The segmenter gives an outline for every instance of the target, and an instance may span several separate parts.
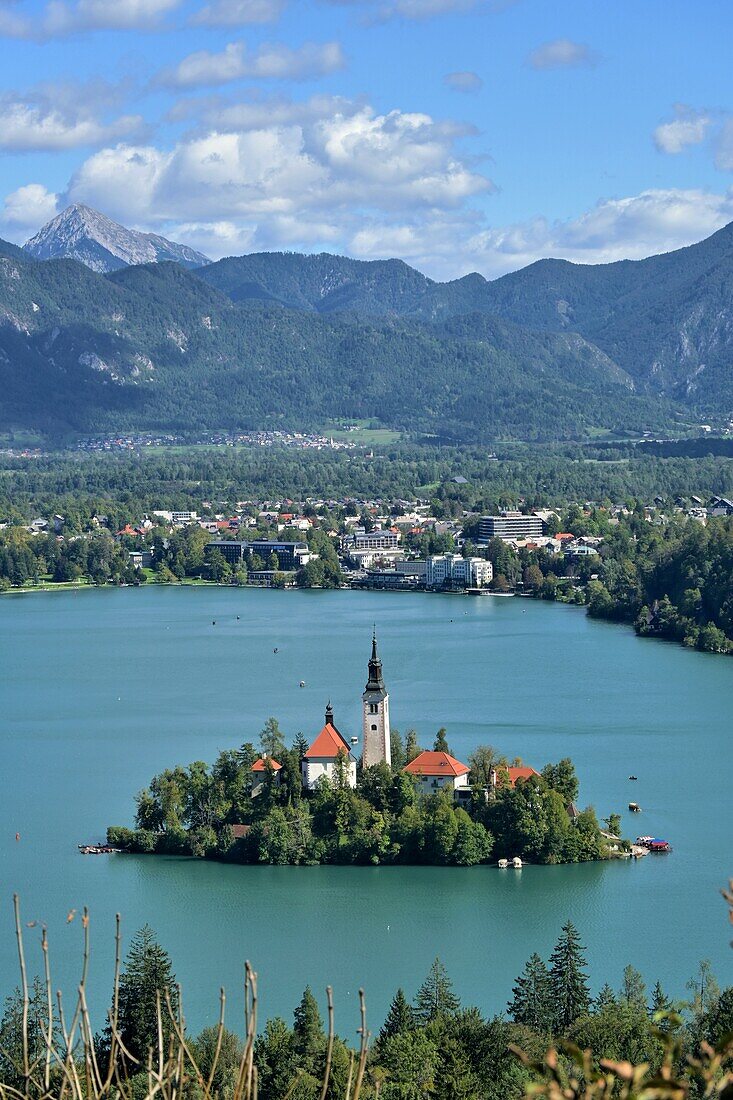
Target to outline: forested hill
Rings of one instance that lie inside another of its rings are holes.
[[[497,439],[558,440],[587,437],[602,429],[666,432],[676,424],[729,415],[733,409],[733,314],[733,226],[696,246],[645,261],[589,267],[548,260],[490,283],[478,275],[438,284],[396,259],[367,263],[328,255],[262,254],[224,260],[192,272],[170,262],[131,266],[105,276],[73,260],[37,260],[0,241],[0,428],[34,428],[49,433],[280,428],[313,430],[333,421],[374,418],[386,426],[456,440],[493,441]]]
[[[597,426],[660,427],[671,423],[671,405],[634,395],[631,380],[605,356],[576,333],[535,333],[479,313],[432,324],[418,319],[346,313],[322,315],[262,301],[240,304],[176,264],[150,264],[101,275],[72,260],[33,261],[11,251],[0,257],[0,427],[34,427],[52,433],[70,429],[81,432],[157,429],[313,428],[335,419],[376,418],[387,425],[456,439],[565,438],[585,435]]]
[[[199,271],[199,276],[236,300],[264,299],[323,313],[347,310],[379,315],[392,314],[434,322],[476,313],[500,317],[535,331],[576,332],[592,343],[629,375],[640,391],[664,393],[687,404],[712,409],[720,402],[733,408],[733,371],[729,370],[733,348],[733,222],[704,241],[676,251],[638,261],[623,261],[602,265],[579,265],[560,260],[543,260],[491,282],[476,273],[445,283],[433,282],[399,261],[362,262],[325,254],[314,256],[266,253],[221,260]]]

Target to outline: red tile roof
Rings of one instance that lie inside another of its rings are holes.
[[[272,770],[276,772],[282,769],[282,765],[272,758],[268,760],[264,758],[259,758],[252,767],[250,771],[257,772],[264,772],[268,763]]]
[[[436,776],[448,776],[458,777],[467,774],[470,768],[445,752],[423,751],[418,757],[406,766],[405,771],[413,775]]]
[[[240,839],[246,837],[249,833],[251,829],[251,825],[247,824],[233,824],[231,826],[232,834],[235,839]]]
[[[533,776],[539,776],[540,773],[531,767],[523,766],[521,767],[511,767],[504,769],[500,769],[500,774],[508,775],[509,783],[512,788],[515,787],[518,780],[524,781]]]
[[[340,754],[349,755],[350,747],[336,727],[330,724],[326,724],[305,753],[305,759],[317,758],[326,759],[334,759]]]

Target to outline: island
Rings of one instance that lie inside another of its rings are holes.
[[[357,737],[347,739],[336,727],[332,705],[327,703],[324,726],[311,742],[300,733],[289,749],[276,718],[269,718],[260,734],[260,752],[249,741],[237,749],[222,751],[210,769],[203,761],[163,771],[137,796],[136,829],[109,826],[106,839],[111,847],[126,852],[190,856],[238,863],[291,864],[416,864],[470,866],[496,860],[502,865],[574,863],[625,856],[631,847],[620,838],[620,817],[612,813],[601,830],[593,808],[577,809],[579,784],[572,761],[566,758],[539,771],[516,758],[511,762],[486,745],[475,748],[466,765],[451,754],[444,729],[438,730],[432,750],[422,750],[412,729],[403,738],[390,724],[389,700],[375,633],[368,665],[368,680],[362,696],[361,758],[356,758]]]

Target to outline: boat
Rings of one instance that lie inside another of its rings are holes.
[[[508,866],[509,861],[505,858],[503,858],[498,861],[498,866],[502,869],[506,869]]]
[[[641,813],[641,806],[634,802],[629,802],[628,807],[629,811],[636,813]]]
[[[649,836],[642,836],[636,838],[636,844],[649,852],[658,853],[666,853],[672,850],[669,842],[661,838]]]
[[[517,856],[515,856],[512,861],[513,869],[521,869],[523,865],[521,858]]]
[[[299,683],[299,687],[301,688],[305,688],[306,684],[307,683],[303,680],[302,679]]]
[[[631,775],[628,777],[630,781],[637,781],[637,778],[639,778],[635,775]]]

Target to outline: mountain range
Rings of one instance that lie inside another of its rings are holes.
[[[73,207],[49,224],[23,248],[0,242],[0,428],[34,428],[50,435],[138,430],[201,430],[274,427],[313,428],[333,420],[370,418],[390,427],[460,440],[584,438],[603,430],[624,433],[663,431],[709,418],[720,420],[733,412],[733,224],[689,248],[640,261],[588,266],[548,259],[491,282],[476,273],[447,283],[436,282],[398,260],[364,262],[326,254],[260,253],[208,263],[203,255],[159,237],[129,231],[88,208]]]

